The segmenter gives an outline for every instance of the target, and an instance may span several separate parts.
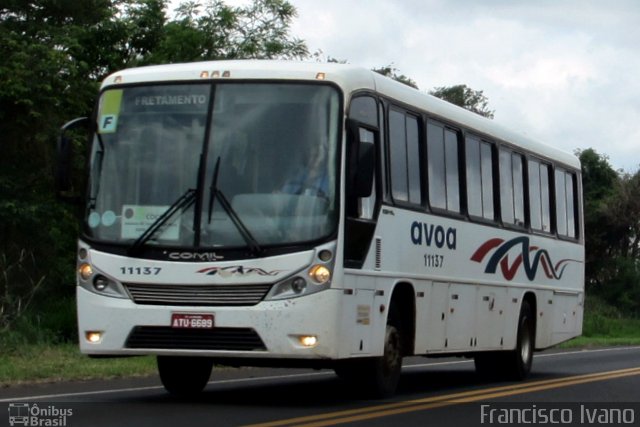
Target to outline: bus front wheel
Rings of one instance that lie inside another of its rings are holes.
[[[396,327],[392,325],[387,325],[386,330],[384,350],[383,356],[372,359],[374,366],[371,379],[373,383],[372,390],[377,397],[386,397],[394,394],[398,385],[401,373],[403,359],[402,340],[400,333]]]
[[[338,376],[356,387],[365,394],[370,397],[378,398],[390,396],[394,394],[397,388],[401,374],[403,354],[402,349],[402,339],[399,331],[394,325],[387,325],[385,333],[384,351],[382,356],[358,359],[345,360],[340,362],[334,369]]]
[[[213,365],[213,360],[201,357],[167,356],[157,356],[157,365],[160,378],[165,389],[170,393],[179,396],[192,396],[201,392],[204,388],[209,380]]]

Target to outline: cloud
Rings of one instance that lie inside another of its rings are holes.
[[[288,0],[298,9],[298,16],[293,23],[290,33],[305,40],[311,52],[321,50],[325,56],[370,68],[393,65],[425,90],[438,86],[466,84],[486,95],[498,121],[513,129],[568,151],[592,147],[609,156],[613,167],[634,171],[640,166],[640,94],[640,3],[636,0],[540,0],[533,2],[505,0],[401,0],[397,1],[379,0]],[[225,0],[230,4],[243,5],[252,0]]]
[[[408,0],[395,2],[372,0],[310,2],[305,0],[292,0],[300,15],[292,29],[294,34],[306,40],[311,50],[320,49],[327,55],[370,68],[393,64],[404,74],[415,80],[422,89],[464,83],[477,90],[483,90],[496,114],[497,120],[514,129],[569,151],[591,147],[610,156],[613,167],[635,171],[640,163],[640,82],[640,46],[640,3],[634,0],[604,2],[593,0],[518,2],[507,0],[472,1]]]

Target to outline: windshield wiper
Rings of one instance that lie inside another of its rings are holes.
[[[143,245],[151,239],[163,225],[179,211],[188,209],[195,201],[197,192],[196,189],[189,189],[181,196],[148,227],[138,238],[128,250],[128,255],[134,255],[138,254]]]
[[[213,173],[212,182],[210,188],[209,208],[208,217],[208,222],[210,225],[212,218],[214,201],[217,198],[223,208],[247,244],[252,254],[258,255],[263,251],[260,245],[233,208],[224,194],[221,190],[217,188],[217,184],[221,158],[218,155]]]
[[[213,207],[215,200],[215,196],[218,191],[217,187],[217,183],[219,171],[219,167],[221,158],[218,156],[216,163],[214,167],[212,181],[210,189],[209,199],[208,214],[208,224],[210,224],[212,219]]]

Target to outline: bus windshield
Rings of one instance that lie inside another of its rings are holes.
[[[111,243],[156,245],[176,247],[202,247],[229,248],[289,244],[321,239],[333,233],[337,223],[336,188],[337,184],[340,105],[338,92],[332,86],[313,84],[252,83],[209,84],[169,84],[121,87],[104,91],[100,99],[90,161],[89,189],[85,231],[90,238]]]

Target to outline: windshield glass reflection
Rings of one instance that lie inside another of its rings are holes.
[[[102,94],[97,119],[98,134],[95,138],[91,160],[90,193],[90,204],[87,219],[87,229],[90,236],[101,240],[118,242],[135,240],[186,191],[197,187],[197,173],[205,135],[205,127],[211,87],[202,85],[173,85],[158,87],[139,87],[110,90]],[[154,238],[160,242],[173,245],[193,245],[193,206],[187,211],[175,216]]]
[[[234,211],[261,245],[312,240],[325,236],[332,231],[335,220],[336,153],[338,122],[338,97],[334,90],[327,86],[283,85],[242,85],[231,84],[217,86],[207,170],[214,169],[216,159],[221,159],[217,188],[225,195]],[[201,244],[213,246],[243,245],[244,239],[220,204],[215,204],[212,219],[203,224]]]
[[[136,87],[106,91],[102,96],[97,117],[97,134],[93,144],[86,231],[90,237],[104,241],[130,243],[135,241],[187,191],[196,190],[201,203],[187,204],[143,243],[176,247],[237,247],[285,244],[321,239],[334,231],[337,219],[336,198],[337,145],[339,126],[339,96],[330,86],[293,84],[220,84],[215,87],[210,132],[207,140],[206,126],[212,86],[191,84]],[[200,162],[205,155],[207,160],[202,169],[203,182],[199,184]]]

